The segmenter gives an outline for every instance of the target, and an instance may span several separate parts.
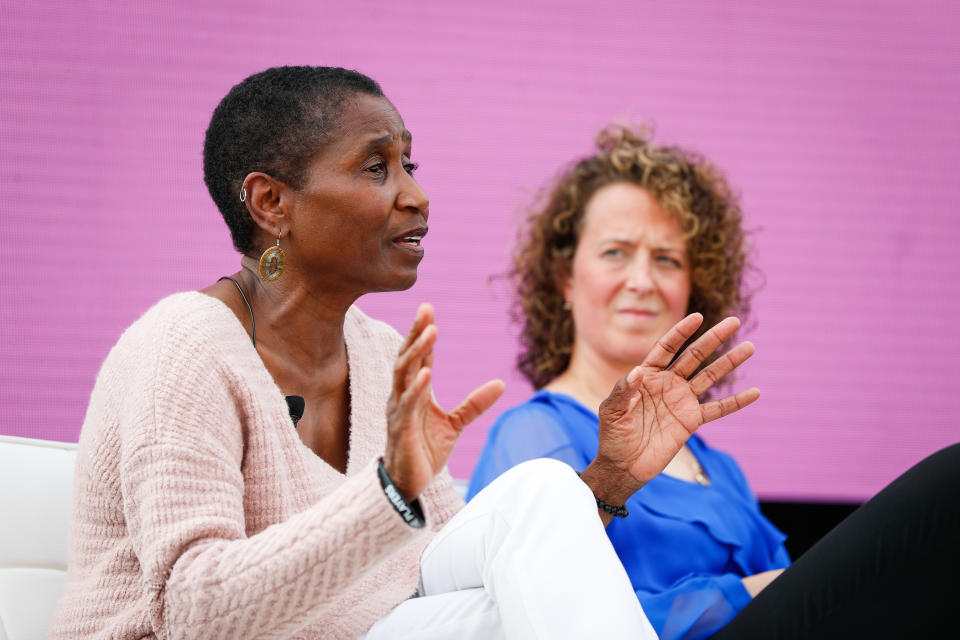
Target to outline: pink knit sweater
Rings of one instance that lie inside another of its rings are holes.
[[[197,292],[176,294],[161,301],[128,329],[108,357],[98,377],[83,426],[77,460],[68,581],[51,628],[51,638],[354,638],[417,589],[419,554],[433,533],[407,526],[384,496],[376,472],[376,459],[384,452],[386,437],[385,408],[391,386],[392,367],[401,339],[394,330],[351,307],[344,322],[350,372],[351,424],[348,469],[343,476],[300,442],[284,399],[234,314],[218,300]],[[436,531],[462,506],[445,471],[420,496],[431,529]]]

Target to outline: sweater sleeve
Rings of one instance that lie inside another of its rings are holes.
[[[159,638],[288,637],[320,615],[378,563],[425,531],[408,527],[390,505],[380,486],[374,462],[305,511],[249,537],[245,534],[243,460],[245,431],[258,428],[242,419],[239,406],[250,401],[250,393],[230,377],[210,345],[176,327],[165,335],[145,388],[126,388],[124,392],[150,401],[127,403],[136,409],[121,415],[123,437],[120,474],[125,518],[143,578],[153,628]]]

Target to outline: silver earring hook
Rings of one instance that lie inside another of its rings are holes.
[[[240,192],[240,199],[241,203],[245,202],[247,196],[247,192],[245,186],[242,186]]]

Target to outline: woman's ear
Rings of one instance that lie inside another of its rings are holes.
[[[571,282],[570,265],[565,261],[559,260],[554,263],[555,283],[556,289],[561,295],[565,303],[565,306],[569,305],[572,286]]]
[[[273,238],[284,233],[290,225],[284,209],[281,205],[281,198],[283,191],[287,188],[285,184],[262,172],[252,172],[245,177],[240,194],[245,194],[244,203],[252,219],[257,227],[263,231],[266,236]]]

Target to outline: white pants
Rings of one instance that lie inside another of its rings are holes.
[[[525,462],[500,476],[478,495],[437,534],[421,556],[421,585],[419,595],[400,604],[370,628],[365,640],[447,639],[461,640],[599,638],[657,639],[656,634],[643,612],[626,573],[604,531],[591,491],[568,465],[548,458]]]

